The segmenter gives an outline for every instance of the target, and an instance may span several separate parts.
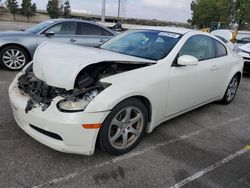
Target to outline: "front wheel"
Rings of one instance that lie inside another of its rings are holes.
[[[223,104],[228,104],[232,102],[237,92],[240,81],[240,77],[239,75],[235,75],[231,80],[228,86],[223,98],[220,102]]]
[[[12,45],[10,46],[4,47],[0,52],[0,64],[5,68],[8,70],[13,71],[17,71],[22,69],[28,62],[29,61],[29,57],[26,51],[22,48],[17,46]]]
[[[114,155],[120,155],[125,153],[129,151],[135,147],[140,141],[145,132],[146,126],[148,122],[148,116],[147,110],[143,103],[137,99],[131,98],[120,103],[112,110],[105,120],[99,133],[98,139],[100,148],[104,151]]]

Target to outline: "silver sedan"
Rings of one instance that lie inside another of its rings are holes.
[[[20,70],[31,60],[37,47],[42,43],[46,41],[65,43],[68,43],[85,46],[97,46],[106,41],[112,37],[117,33],[107,28],[93,22],[73,19],[55,19],[42,22],[24,31],[6,32],[0,32],[0,65],[9,70],[15,71]]]

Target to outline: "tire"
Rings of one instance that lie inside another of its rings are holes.
[[[128,152],[134,148],[140,141],[145,133],[145,131],[148,121],[148,113],[146,108],[143,103],[139,100],[135,98],[131,98],[124,101],[115,106],[107,117],[104,121],[99,133],[98,138],[99,147],[104,151],[110,154],[115,155],[120,155]]]
[[[8,70],[13,71],[18,71],[22,69],[29,61],[29,56],[27,52],[22,48],[14,45],[10,45],[3,48],[0,52],[0,62],[1,66]]]
[[[237,92],[240,81],[240,77],[239,75],[235,75],[231,80],[227,88],[223,98],[220,102],[222,104],[226,104],[224,105],[230,104],[233,100]]]

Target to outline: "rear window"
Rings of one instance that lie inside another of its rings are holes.
[[[227,51],[225,46],[218,41],[216,40],[214,40],[215,49],[216,53],[216,57],[220,57],[225,56],[227,55]]]
[[[79,34],[82,35],[90,35],[105,36],[113,36],[113,34],[103,28],[93,24],[85,23],[79,23]]]

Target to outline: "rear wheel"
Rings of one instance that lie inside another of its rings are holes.
[[[100,131],[98,140],[100,148],[105,151],[111,154],[116,155],[124,154],[134,148],[140,141],[145,132],[146,127],[148,120],[147,110],[143,103],[136,99],[129,99],[122,102],[117,105],[111,112],[105,120]]]
[[[232,102],[237,92],[240,81],[240,77],[239,75],[235,75],[231,80],[229,84],[222,100],[221,101],[222,104],[228,104]]]
[[[5,68],[12,71],[16,71],[20,70],[28,63],[29,59],[29,57],[27,53],[23,48],[16,46],[11,45],[11,46],[4,47],[0,52],[0,64]]]

